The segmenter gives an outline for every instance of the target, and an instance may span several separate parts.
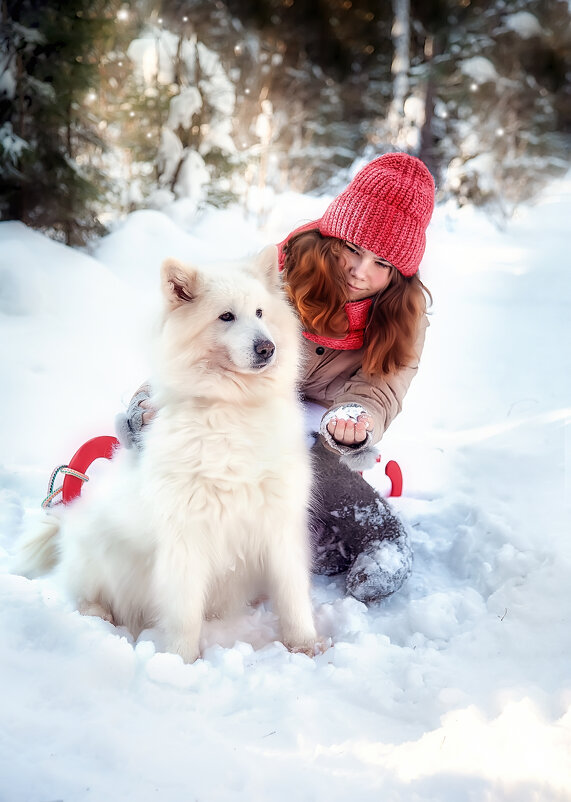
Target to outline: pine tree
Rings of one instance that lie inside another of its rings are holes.
[[[141,0],[119,9],[111,45],[100,59],[99,70],[100,82],[96,105],[106,149],[97,152],[97,166],[113,180],[103,199],[110,216],[120,216],[146,205],[146,201],[156,185],[158,175],[157,158],[161,130],[168,113],[169,94],[166,88],[155,82],[150,86],[141,86],[129,53],[130,45],[135,42],[150,18],[158,16],[153,0]]]
[[[435,150],[443,168],[442,193],[456,198],[460,204],[469,203],[485,206],[499,219],[508,218],[518,204],[533,197],[546,181],[566,167],[569,151],[563,99],[566,83],[565,74],[571,48],[571,31],[568,5],[558,0],[497,1],[492,4],[479,0],[466,1],[459,5],[449,2],[446,16],[427,21],[439,42],[434,130],[439,135]]]
[[[46,230],[70,244],[82,244],[89,235],[103,230],[93,210],[104,185],[104,175],[93,167],[90,156],[104,147],[98,127],[99,121],[90,108],[90,101],[95,100],[99,77],[99,59],[111,37],[117,3],[113,0],[64,0],[56,5],[32,0],[3,0],[1,37],[9,53],[2,70],[12,78],[11,86],[0,102],[0,129],[10,129],[21,147],[0,150],[0,169],[3,182],[0,199],[3,217],[19,219],[32,226]]]

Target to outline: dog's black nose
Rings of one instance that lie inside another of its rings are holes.
[[[254,343],[254,350],[257,356],[262,360],[266,361],[270,359],[273,355],[275,350],[275,345],[269,340],[259,340]]]

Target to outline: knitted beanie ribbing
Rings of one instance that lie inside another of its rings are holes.
[[[317,225],[322,235],[346,240],[390,262],[405,276],[413,276],[417,271],[426,247],[425,232],[433,213],[435,188],[434,181],[428,169],[422,161],[405,153],[388,153],[374,160],[360,170],[347,187],[329,206]]]

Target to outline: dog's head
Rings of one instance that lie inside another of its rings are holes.
[[[201,268],[185,265],[174,259],[168,259],[162,265],[161,280],[165,306],[165,319],[162,333],[160,373],[169,385],[181,387],[189,381],[201,381],[201,387],[195,390],[206,395],[215,394],[214,387],[222,391],[225,379],[243,382],[252,375],[273,372],[278,364],[286,370],[288,365],[295,370],[297,365],[297,321],[282,293],[277,265],[277,250],[272,247],[266,249],[255,259],[248,262],[209,265]]]

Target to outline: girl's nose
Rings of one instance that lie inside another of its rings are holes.
[[[351,273],[356,276],[362,271],[363,265],[363,259],[360,257],[356,257],[352,263],[351,262],[350,271]]]

